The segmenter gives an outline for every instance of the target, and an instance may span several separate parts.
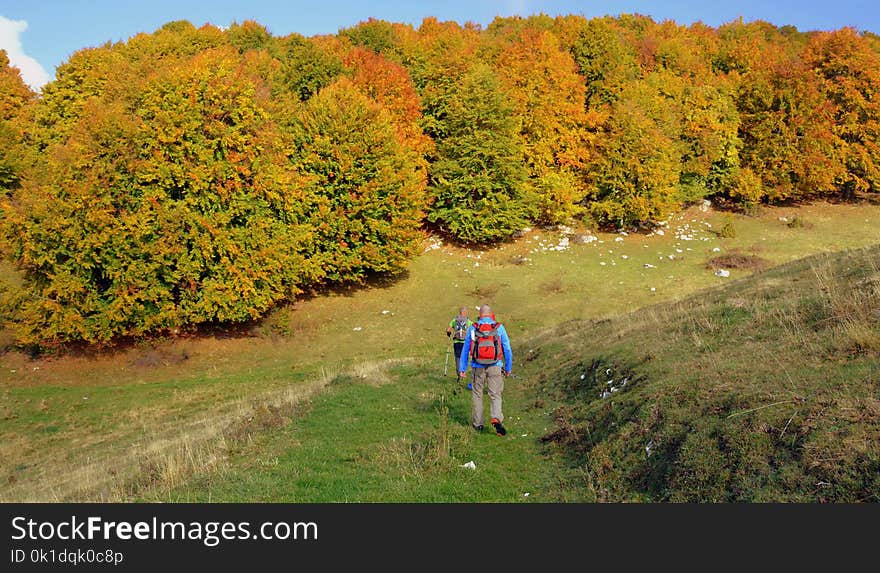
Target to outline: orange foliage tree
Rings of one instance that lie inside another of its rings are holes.
[[[537,206],[537,221],[544,224],[563,223],[583,211],[582,202],[587,193],[583,173],[590,159],[589,138],[591,122],[596,120],[586,109],[585,86],[572,56],[560,46],[559,41],[551,32],[527,26],[510,38],[506,38],[490,48],[494,53],[494,64],[499,78],[512,99],[515,114],[521,121],[520,135],[523,142],[523,158],[536,192]]]

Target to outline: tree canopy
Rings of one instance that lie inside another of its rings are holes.
[[[418,26],[372,19],[331,36],[278,36],[252,20],[225,28],[172,21],[156,31],[74,53],[39,94],[31,91],[0,50],[0,241],[3,257],[21,269],[23,283],[3,286],[3,306],[24,343],[48,345],[77,341],[105,343],[119,338],[174,331],[207,323],[248,321],[309,288],[402,272],[428,230],[462,243],[489,244],[505,240],[527,225],[557,225],[579,220],[613,228],[647,227],[690,203],[712,197],[734,208],[831,196],[850,198],[880,191],[880,45],[876,36],[851,29],[807,33],[762,22],[683,26],[635,15],[597,18],[542,16],[498,18],[486,28],[427,18]]]

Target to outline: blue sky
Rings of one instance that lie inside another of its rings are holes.
[[[801,30],[832,29],[848,26],[880,34],[880,9],[878,0],[807,0],[759,1],[676,0],[661,2],[630,0],[617,1],[529,0],[469,0],[427,1],[375,0],[367,2],[348,0],[247,0],[217,0],[209,1],[169,0],[0,0],[0,48],[6,49],[30,85],[39,85],[53,76],[55,68],[78,49],[127,38],[139,32],[154,30],[168,21],[186,19],[197,25],[207,23],[227,25],[234,21],[257,20],[277,36],[295,32],[308,36],[334,32],[371,17],[416,24],[425,16],[435,16],[443,20],[469,21],[487,24],[497,15],[546,13],[552,15],[572,13],[593,16],[634,12],[648,15],[657,20],[672,19],[685,25],[699,20],[714,27],[742,16],[747,21],[762,19],[778,25],[792,24]]]

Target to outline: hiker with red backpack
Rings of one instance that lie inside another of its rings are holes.
[[[479,313],[479,319],[469,328],[464,342],[458,367],[459,377],[465,378],[469,362],[473,372],[472,387],[472,422],[475,429],[482,432],[484,419],[483,406],[483,388],[487,386],[490,402],[490,411],[491,423],[500,437],[507,433],[503,425],[502,398],[505,377],[510,375],[512,367],[512,352],[508,335],[503,325],[495,320],[491,308],[487,305],[481,305]]]

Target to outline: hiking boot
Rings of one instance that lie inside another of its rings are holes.
[[[473,425],[474,429],[478,432],[482,432],[483,430],[483,425]]]
[[[506,430],[501,423],[497,418],[492,418],[491,422],[495,429],[498,436],[502,436],[506,435]]]

